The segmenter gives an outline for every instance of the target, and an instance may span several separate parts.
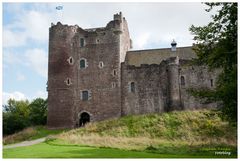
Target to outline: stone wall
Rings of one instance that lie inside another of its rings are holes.
[[[113,20],[108,23],[106,27],[87,29],[83,29],[77,25],[73,26],[63,25],[60,23],[51,26],[49,30],[49,52],[48,75],[48,118],[47,123],[49,128],[71,128],[78,127],[80,123],[80,117],[82,113],[88,113],[90,116],[90,121],[98,121],[133,114],[158,113],[176,110],[206,108],[210,108],[216,106],[216,104],[204,104],[190,95],[186,90],[190,88],[215,88],[216,80],[219,71],[208,71],[206,67],[190,65],[191,59],[196,58],[196,54],[193,52],[191,47],[182,47],[173,52],[171,48],[163,49],[129,51],[131,44],[127,22],[120,12],[114,15]],[[88,91],[89,95],[89,100],[82,100],[82,91]],[[80,61],[85,60],[85,68],[80,68]],[[181,82],[184,78],[184,83]]]
[[[218,105],[215,103],[205,103],[194,97],[188,92],[187,91],[192,88],[197,89],[203,89],[205,88],[212,89],[216,88],[216,85],[217,77],[220,73],[221,70],[217,69],[211,71],[205,66],[201,66],[191,65],[191,61],[181,60],[180,63],[179,76],[179,80],[181,96],[181,102],[184,108],[190,110],[204,108],[214,108]],[[185,80],[185,85],[181,85],[181,76],[183,76]]]
[[[71,41],[74,35],[71,28],[58,23],[57,25],[53,26],[49,29],[49,51],[48,74],[48,119],[47,121],[49,128],[60,128],[73,127],[73,118],[71,117],[73,114],[73,104],[74,94],[73,90],[74,90],[72,86],[68,86],[65,82],[67,78],[73,78],[74,75],[73,66],[69,66],[67,60],[71,55],[72,52],[71,47]]]
[[[206,88],[210,89],[214,89],[216,84],[217,75],[219,74],[219,70],[210,71],[204,66],[200,66],[192,65],[190,60],[183,60],[173,57],[163,61],[159,65],[155,64],[149,65],[143,63],[140,67],[131,65],[126,65],[126,63],[122,63],[122,115],[140,114],[151,113],[158,113],[171,111],[176,110],[188,110],[204,108],[215,108],[217,104],[215,103],[205,103],[193,97],[187,90],[191,88],[200,89]],[[135,92],[131,92],[130,88],[131,88],[130,82],[135,82]],[[184,82],[182,82],[181,77],[184,77]]]
[[[139,67],[129,66],[122,62],[122,115],[137,114],[141,114],[159,112],[163,112],[167,106],[168,102],[168,82],[166,69],[167,65],[164,60],[160,65],[142,65]],[[135,92],[131,92],[130,87],[130,82],[134,82],[135,86]]]
[[[121,82],[120,65],[121,59],[125,59],[126,52],[129,48],[130,40],[126,21],[121,14],[114,15],[114,19],[108,23],[106,27],[90,29],[82,29],[76,25],[74,26],[63,25],[60,23],[54,25],[50,28],[49,45],[49,64],[48,87],[48,97],[49,101],[48,108],[48,128],[71,128],[79,126],[79,118],[82,112],[87,112],[90,116],[90,121],[98,121],[121,116]],[[85,101],[81,99],[81,91],[89,91],[89,100]],[[86,64],[86,68],[80,68],[80,60],[85,60]],[[66,85],[69,80],[70,84]]]

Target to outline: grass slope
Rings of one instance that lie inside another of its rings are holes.
[[[44,126],[38,126],[34,127],[29,127],[17,133],[3,137],[3,143],[4,145],[9,144],[11,144],[19,142],[28,140],[32,140],[44,137],[51,135],[59,134],[60,133],[67,130],[49,130]]]
[[[186,155],[184,154],[193,155],[201,154],[206,155],[215,155],[215,152],[224,150],[232,153],[230,154],[236,156],[237,148],[237,132],[236,128],[221,120],[215,111],[205,110],[201,110],[197,111],[182,111],[159,114],[153,114],[133,116],[127,116],[122,118],[93,123],[88,124],[85,128],[81,128],[62,133],[57,137],[67,144],[84,145],[88,145],[98,147],[108,147],[129,150],[148,151],[156,153]]]

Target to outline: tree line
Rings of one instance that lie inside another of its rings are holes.
[[[7,105],[3,105],[3,135],[8,135],[20,131],[25,128],[30,126],[41,125],[46,125],[47,121],[47,99],[37,98],[30,102],[27,100],[22,100],[18,101],[13,99],[9,99]]]
[[[218,68],[222,69],[222,71],[218,78],[217,84],[217,88],[214,90],[199,90],[192,92],[194,96],[199,98],[203,98],[211,102],[221,102],[220,105],[221,115],[223,119],[227,120],[232,123],[237,124],[237,57],[238,35],[238,4],[230,2],[228,3],[223,2],[221,3],[205,3],[208,8],[204,11],[209,12],[214,10],[218,10],[211,16],[212,20],[207,25],[203,26],[196,26],[192,25],[190,28],[190,32],[194,35],[194,39],[196,43],[193,48],[196,53],[198,57],[195,63],[202,65],[207,65],[211,71],[212,70]]]

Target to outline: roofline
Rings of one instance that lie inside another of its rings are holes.
[[[160,50],[172,49],[170,48],[172,47],[168,48],[164,48],[150,49],[136,50],[130,50],[126,52],[134,52],[147,51]],[[194,46],[187,46],[183,47],[177,47],[177,49],[182,48],[191,48]]]

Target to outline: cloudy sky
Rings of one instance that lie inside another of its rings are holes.
[[[183,3],[3,3],[3,93],[3,103],[6,103],[9,98],[14,98],[18,100],[23,99],[33,99],[37,97],[47,98],[46,88],[47,76],[48,48],[48,30],[52,22],[60,21],[65,24],[78,25],[83,28],[87,28],[104,27],[113,18],[113,14],[122,11],[123,15],[127,19],[131,37],[133,41],[133,49],[136,50],[140,49],[159,48],[169,47],[172,39],[176,40],[179,46],[189,46],[193,43],[192,39],[193,37],[188,30],[191,25],[206,25],[210,20],[210,13],[204,12],[205,5],[199,2],[189,3]],[[63,10],[55,10],[58,5],[63,6]]]

